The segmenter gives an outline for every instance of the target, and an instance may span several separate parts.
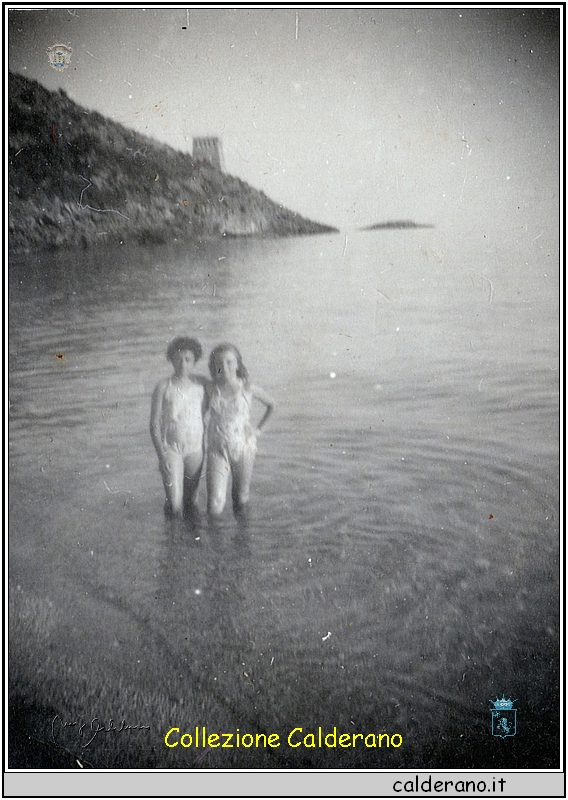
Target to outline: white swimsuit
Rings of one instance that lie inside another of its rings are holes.
[[[170,378],[163,396],[161,422],[161,436],[164,447],[185,456],[203,449],[203,443],[204,429],[202,411],[204,388],[200,383],[192,383],[188,386],[180,387],[179,383]]]
[[[250,422],[250,409],[252,398],[252,392],[245,388],[241,380],[240,387],[236,394],[228,397],[222,394],[218,386],[214,386],[210,402],[210,419],[208,429],[208,445],[210,453],[219,455],[225,458],[230,462],[239,461],[246,455],[253,457],[256,452],[256,437]]]

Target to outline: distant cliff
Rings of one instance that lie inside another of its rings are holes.
[[[225,235],[286,236],[331,232],[337,229],[310,221],[274,202],[239,179],[220,172],[207,164],[195,163],[189,154],[177,151],[77,105],[62,91],[50,92],[36,82],[10,73],[8,87],[9,158],[8,163],[8,214],[10,247],[14,249],[56,248],[132,242],[154,244]]]

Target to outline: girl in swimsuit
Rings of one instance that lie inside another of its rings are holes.
[[[174,368],[174,375],[159,382],[153,393],[150,424],[150,433],[158,456],[160,469],[166,494],[165,512],[169,515],[180,516],[194,509],[204,457],[204,415],[207,409],[208,399],[206,388],[210,382],[207,378],[194,374],[193,370],[202,353],[202,348],[197,340],[177,336],[168,347],[167,356]]]
[[[222,513],[225,507],[229,476],[232,475],[232,499],[235,512],[241,511],[248,501],[256,448],[257,435],[266,423],[274,408],[273,400],[259,387],[250,384],[248,373],[237,348],[229,344],[222,344],[213,349],[209,359],[209,368],[213,381],[209,388],[209,412],[207,470],[208,512],[216,516]],[[251,426],[250,414],[253,398],[265,405],[265,412],[256,429]]]

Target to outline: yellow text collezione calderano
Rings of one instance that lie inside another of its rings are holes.
[[[311,732],[299,726],[291,730],[282,740],[278,733],[242,733],[238,727],[235,732],[227,732],[207,733],[207,726],[197,726],[190,732],[180,733],[180,727],[171,727],[164,737],[164,744],[169,748],[174,748],[179,745],[183,748],[203,749],[214,748],[277,748],[284,744],[292,748],[302,747],[307,748],[346,748],[357,747],[375,748],[388,747],[399,748],[403,743],[403,736],[398,733],[338,733],[337,726],[326,732],[321,726]]]

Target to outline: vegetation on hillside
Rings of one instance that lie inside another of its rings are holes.
[[[74,103],[63,90],[52,93],[36,82],[14,74],[9,74],[9,172],[8,213],[10,246],[15,249],[56,248],[132,242],[149,244],[226,235],[285,236],[317,233],[336,230],[306,219],[274,202],[241,180],[218,171],[208,164],[194,162],[190,155],[170,148]]]

